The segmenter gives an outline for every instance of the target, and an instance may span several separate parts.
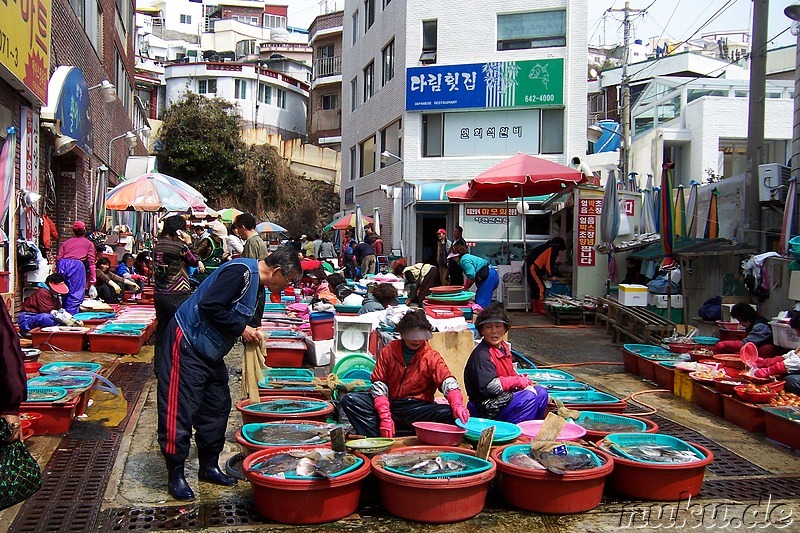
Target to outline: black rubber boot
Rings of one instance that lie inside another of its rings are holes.
[[[211,455],[199,454],[199,465],[198,476],[199,480],[218,485],[227,486],[231,486],[237,483],[236,479],[224,473],[219,467],[219,455]]]
[[[175,499],[183,501],[195,500],[195,494],[185,479],[184,464],[167,463],[168,477],[168,488],[169,492]]]

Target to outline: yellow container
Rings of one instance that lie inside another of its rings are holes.
[[[676,369],[674,379],[674,394],[679,397],[689,402],[694,403],[694,394],[693,381],[690,377],[688,372],[677,370]]]

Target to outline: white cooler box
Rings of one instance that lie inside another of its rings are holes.
[[[779,346],[786,348],[793,349],[800,347],[800,338],[795,331],[788,323],[775,320],[771,322],[774,343]]]
[[[308,363],[315,367],[324,366],[331,363],[331,354],[333,347],[333,339],[325,340],[315,341],[310,337],[306,337],[305,340],[307,345],[306,356],[305,358]]]
[[[619,284],[619,293],[618,300],[622,305],[631,306],[638,306],[647,307],[647,287],[643,285],[627,284]]]
[[[648,293],[648,305],[665,310],[668,306],[667,295],[663,295]],[[671,295],[671,307],[675,309],[682,309],[684,306],[683,295]]]

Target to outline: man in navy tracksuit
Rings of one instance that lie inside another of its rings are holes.
[[[185,479],[184,464],[189,452],[191,435],[194,427],[200,468],[198,475],[200,480],[222,485],[233,485],[236,481],[219,470],[219,455],[223,448],[231,402],[227,369],[223,359],[241,335],[244,342],[261,342],[259,329],[265,301],[265,285],[272,292],[280,292],[302,273],[296,251],[290,247],[281,247],[264,260],[238,259],[225,263],[213,272],[179,308],[165,329],[160,345],[162,357],[157,358],[158,440],[168,468],[170,494],[178,500],[192,500],[195,496]]]

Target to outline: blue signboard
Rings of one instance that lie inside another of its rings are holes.
[[[47,106],[53,108],[53,114],[54,118],[61,121],[61,133],[77,140],[77,145],[85,154],[91,154],[93,143],[91,112],[87,82],[80,68],[60,65],[51,78],[49,89],[49,97],[51,102],[55,97],[56,101],[54,106]]]
[[[406,74],[406,111],[417,111],[441,109],[502,108],[534,108],[564,105],[563,97],[564,59],[550,59],[433,66],[407,68]]]

